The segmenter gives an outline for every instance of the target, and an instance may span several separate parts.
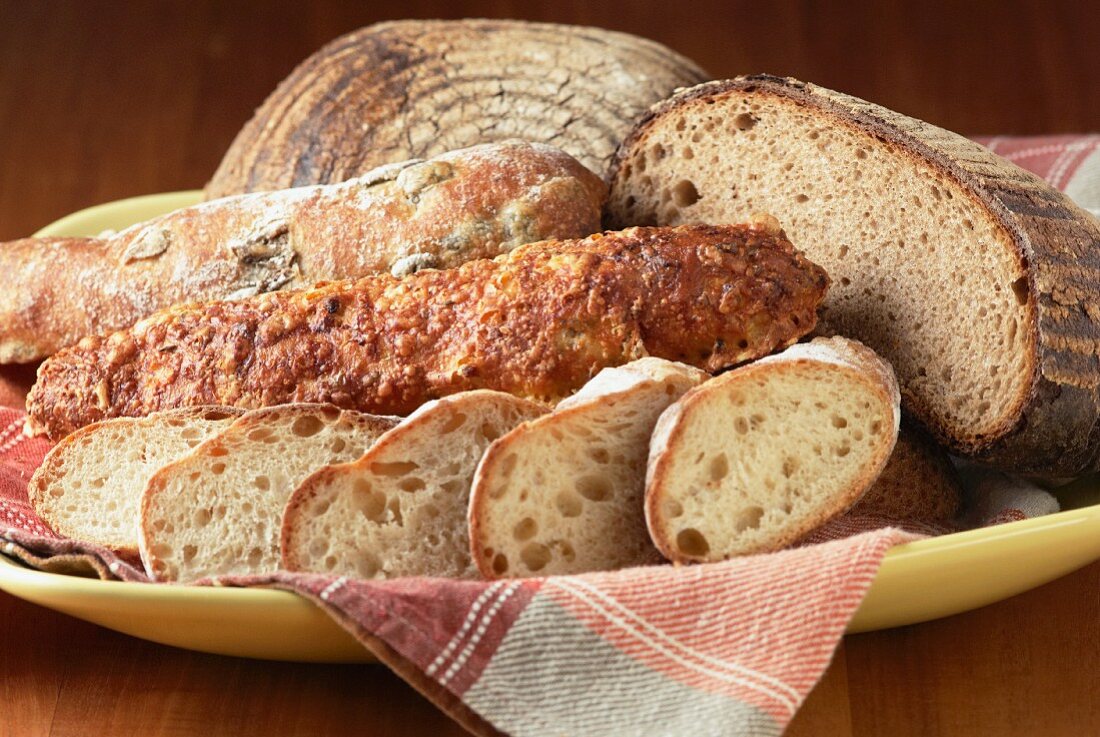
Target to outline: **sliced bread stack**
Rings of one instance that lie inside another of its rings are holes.
[[[487,578],[566,574],[613,569],[656,562],[660,557],[647,534],[643,510],[646,459],[653,427],[664,408],[707,378],[707,374],[690,366],[657,358],[642,358],[618,368],[605,369],[551,413],[520,426],[491,445],[479,465],[469,505],[470,551],[480,573]]]
[[[290,494],[304,478],[320,467],[361,457],[380,435],[396,425],[397,419],[354,412],[320,404],[293,404],[251,411],[186,456],[159,469],[149,481],[141,501],[140,526],[140,553],[148,573],[159,581],[189,581],[217,575],[259,573],[279,568],[279,535],[283,511]]]
[[[613,163],[607,219],[609,226],[735,222],[758,210],[776,215],[797,247],[826,268],[833,280],[821,320],[822,331],[856,337],[883,355],[896,369],[905,407],[955,453],[983,458],[1017,470],[1072,475],[1095,465],[1100,448],[1100,367],[1095,356],[1100,326],[1100,226],[1094,218],[1044,182],[968,139],[847,95],[790,79],[756,76],[707,83],[683,91],[651,109],[622,144]]]
[[[382,438],[358,461],[322,468],[303,482],[295,491],[285,510],[281,541],[282,561],[285,569],[372,578],[416,576],[476,577],[477,571],[470,558],[466,514],[474,471],[489,444],[521,423],[536,418],[547,410],[543,405],[496,391],[474,390],[427,403]]]
[[[59,534],[106,547],[125,557],[136,558],[138,554],[138,522],[141,497],[151,476],[163,466],[183,456],[209,437],[223,431],[242,411],[226,407],[197,407],[169,411],[142,418],[117,418],[89,425],[66,437],[51,450],[33,476],[28,488],[29,499],[39,515]]]
[[[646,479],[645,514],[650,534],[661,553],[674,562],[704,562],[783,548],[852,507],[875,482],[891,455],[899,430],[900,410],[897,385],[891,367],[863,344],[843,338],[819,338],[727,373],[688,392],[661,415],[651,441]]]

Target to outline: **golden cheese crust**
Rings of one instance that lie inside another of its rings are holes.
[[[772,218],[750,225],[637,228],[571,241],[547,241],[526,246],[492,260],[473,261],[453,270],[422,270],[403,279],[381,274],[295,292],[276,292],[238,301],[174,307],[109,336],[87,338],[44,363],[28,400],[31,428],[56,438],[105,417],[142,415],[162,409],[213,403],[252,408],[288,402],[324,402],[375,413],[405,414],[431,399],[468,389],[489,388],[544,401],[556,401],[577,389],[601,369],[651,354],[715,372],[787,346],[812,329],[829,281],[824,271],[797,252]]]

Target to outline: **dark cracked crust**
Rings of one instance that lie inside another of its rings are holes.
[[[212,403],[249,408],[292,402],[329,402],[345,408],[385,414],[405,414],[433,398],[475,388],[495,389],[548,402],[569,395],[601,369],[650,354],[717,371],[785,347],[813,329],[829,281],[824,271],[797,252],[771,217],[748,225],[633,229],[572,241],[549,241],[524,247],[496,259],[471,262],[453,270],[422,271],[400,280],[386,274],[322,285],[308,291],[271,293],[244,300],[175,307],[110,336],[88,338],[44,363],[28,399],[31,428],[56,438],[105,417],[142,415],[169,408]]]
[[[924,408],[918,398],[903,390],[907,410],[953,451],[1019,471],[1043,474],[1072,475],[1100,467],[1100,307],[1095,295],[1100,294],[1100,222],[1041,179],[961,136],[857,98],[800,81],[768,75],[754,75],[699,84],[651,107],[624,140],[611,163],[608,177],[614,189],[620,167],[666,114],[697,101],[732,94],[763,94],[786,98],[896,146],[903,154],[929,165],[967,191],[1008,233],[1026,280],[1026,309],[1030,318],[1027,333],[1030,339],[1026,387],[995,429],[975,438],[968,428],[950,426]],[[605,225],[615,220],[605,216]]]
[[[626,34],[596,28],[509,20],[467,19],[463,20],[404,20],[374,24],[336,39],[303,61],[270,95],[236,137],[206,188],[207,197],[346,180],[380,165],[479,143],[515,137],[557,145],[601,176],[618,143],[647,107],[678,89],[704,81],[710,76],[688,59],[655,42]]]

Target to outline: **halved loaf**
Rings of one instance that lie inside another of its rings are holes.
[[[679,397],[708,378],[706,373],[687,365],[656,358],[644,358],[617,368],[605,369],[550,414],[520,426],[492,444],[478,468],[471,497],[469,515],[471,554],[481,573],[488,578],[565,574],[615,569],[661,560],[647,533],[643,510],[645,467],[650,437],[660,414]]]
[[[384,432],[397,425],[397,418],[375,416],[318,404],[296,404],[251,411],[185,457],[160,469],[150,480],[141,501],[140,530],[140,552],[148,574],[161,581],[186,581],[217,575],[256,573],[277,570],[279,561],[279,532],[285,503],[299,482],[319,467],[360,457]]]
[[[75,539],[102,545],[124,556],[138,556],[138,523],[141,497],[151,476],[163,466],[183,456],[209,437],[226,428],[243,411],[228,407],[212,406],[180,409],[157,413],[141,418],[118,418],[89,425],[66,437],[48,453],[28,485],[28,496],[38,515],[60,534]]]
[[[496,391],[475,390],[428,402],[382,438],[368,453],[356,462],[322,468],[300,485],[286,506],[282,532],[283,566],[288,570],[321,572],[367,578],[391,578],[403,576],[477,577],[470,558],[466,517],[471,480],[487,445],[519,424],[546,413],[546,406]]]
[[[734,556],[778,550],[852,507],[877,478],[894,448],[900,417],[898,388],[890,366],[864,345],[844,338],[820,338],[724,374],[691,391],[661,414],[652,438],[647,472],[645,510],[649,531],[660,552],[675,562],[717,561]]]
[[[1100,443],[1100,368],[1096,356],[1100,332],[1100,227],[1094,218],[1041,180],[960,136],[847,95],[788,79],[759,76],[706,83],[682,92],[651,109],[621,146],[614,162],[607,221],[613,225],[735,222],[751,212],[766,211],[779,218],[795,245],[828,270],[833,282],[821,316],[820,331],[859,338],[884,356],[895,367],[906,408],[955,453],[982,457],[1019,470],[1073,474],[1096,464]]]

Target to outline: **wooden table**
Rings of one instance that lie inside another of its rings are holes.
[[[0,240],[21,236],[74,209],[130,195],[202,186],[241,123],[296,62],[339,33],[382,19],[400,17],[516,16],[605,26],[650,36],[692,56],[717,77],[764,70],[813,80],[968,133],[1042,133],[1100,129],[1100,69],[1093,46],[1100,35],[1100,16],[1085,3],[997,2],[905,2],[883,0],[849,3],[843,11],[826,2],[561,3],[533,9],[510,2],[320,2],[273,5],[208,1],[134,3],[48,0],[0,3]],[[310,666],[241,660],[185,652],[128,638],[0,595],[0,735],[138,734],[145,735],[291,734],[456,735],[463,732],[380,666]],[[1100,735],[1100,563],[1044,587],[985,609],[927,624],[846,638],[829,670],[787,733],[791,735]]]

